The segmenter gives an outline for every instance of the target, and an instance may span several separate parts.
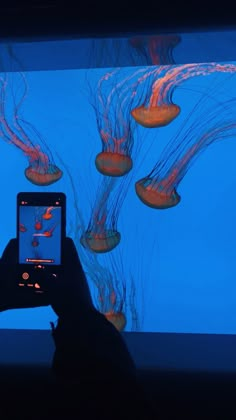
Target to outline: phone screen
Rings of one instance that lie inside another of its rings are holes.
[[[19,251],[19,264],[30,264],[57,265],[61,264],[62,241],[63,211],[61,200],[55,200],[52,205],[39,205],[39,203],[32,205],[31,200],[20,199],[18,203],[18,229]]]

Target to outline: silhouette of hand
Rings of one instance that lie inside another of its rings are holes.
[[[58,272],[52,273],[51,267],[45,266],[44,269],[37,270],[37,282],[45,293],[41,294],[37,294],[33,288],[19,287],[18,260],[18,246],[17,239],[11,239],[4,250],[0,263],[0,311],[19,308],[28,308],[51,305],[55,313],[60,317],[67,317],[87,310],[93,308],[92,300],[86,278],[81,265],[74,242],[71,238],[66,238],[63,251],[64,263],[60,268]]]
[[[3,253],[2,257],[0,261],[0,312],[11,309],[24,308],[28,308],[42,306],[46,306],[50,304],[48,297],[46,294],[41,295],[34,292],[31,287],[27,288],[25,287],[23,288],[19,287],[19,277],[17,260],[18,258],[18,244],[17,239],[11,239],[7,245]]]
[[[63,318],[72,316],[89,311],[94,308],[87,281],[74,243],[71,238],[66,238],[63,251],[63,264],[57,276],[54,274],[44,275],[38,282],[47,293],[52,308],[59,318]]]

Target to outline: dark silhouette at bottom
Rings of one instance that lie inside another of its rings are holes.
[[[51,418],[84,419],[145,419],[155,418],[152,408],[138,379],[135,365],[122,337],[112,324],[101,314],[94,307],[87,282],[74,242],[70,238],[66,238],[63,251],[64,255],[64,263],[60,272],[56,278],[47,268],[37,271],[37,281],[44,293],[38,296],[33,289],[22,288],[18,287],[17,268],[17,241],[13,238],[7,245],[2,255],[0,269],[0,311],[19,308],[26,308],[51,305],[58,318],[57,326],[51,324],[55,348],[52,366],[53,383],[57,390],[52,397],[47,415]],[[35,413],[31,413],[31,419],[38,418],[37,407],[35,407]]]

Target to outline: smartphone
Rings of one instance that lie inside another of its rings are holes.
[[[39,271],[45,269],[49,273],[53,273],[57,276],[63,263],[63,252],[62,254],[63,245],[66,235],[66,197],[64,193],[54,193],[48,192],[38,193],[20,192],[17,196],[17,226],[18,256],[19,286],[35,287],[37,280]]]

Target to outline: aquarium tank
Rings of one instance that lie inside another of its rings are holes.
[[[236,57],[233,53],[236,40],[235,31],[131,35],[125,37],[0,43],[0,139],[2,204],[0,208],[0,250],[1,254],[10,239],[16,237],[16,197],[19,192],[64,192],[67,197],[67,233],[74,241],[88,281],[95,306],[119,331],[152,332],[236,334],[236,269],[235,260],[236,244],[235,209],[236,105]],[[1,328],[14,329],[49,329],[56,316],[50,307],[11,310],[1,313]],[[35,221],[43,232],[42,214],[35,212]],[[37,240],[30,245],[37,251]]]

